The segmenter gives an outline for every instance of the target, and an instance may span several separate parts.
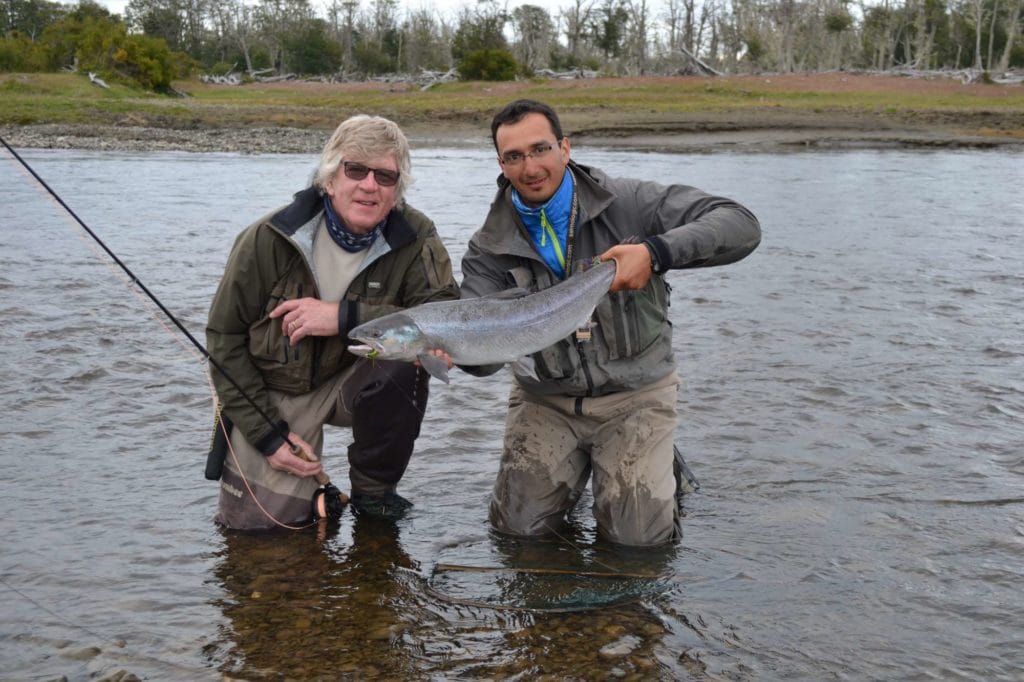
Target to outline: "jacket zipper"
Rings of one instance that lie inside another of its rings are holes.
[[[293,358],[297,361],[299,358],[299,347],[297,344],[292,352]],[[297,298],[300,299],[302,298],[302,283],[300,282],[297,286]]]

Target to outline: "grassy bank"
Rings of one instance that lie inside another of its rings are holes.
[[[182,98],[150,94],[115,85],[108,90],[91,85],[85,76],[69,74],[0,74],[0,127],[46,124],[133,126],[178,129],[285,127],[329,130],[347,115],[363,112],[385,115],[412,129],[484,128],[495,110],[515,97],[531,97],[549,102],[561,111],[568,129],[578,134],[607,135],[824,126],[862,130],[893,128],[954,129],[963,133],[1024,139],[1024,86],[962,84],[949,78],[935,80],[833,73],[709,78],[685,77],[443,84],[424,91],[414,85],[391,83],[330,84],[293,82],[239,86],[208,85],[193,80],[175,85],[190,96]]]

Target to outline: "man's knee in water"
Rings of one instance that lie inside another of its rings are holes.
[[[682,537],[678,506],[673,498],[666,500],[652,499],[640,507],[618,503],[609,503],[595,504],[595,514],[597,518],[598,532],[601,537],[616,544],[635,547],[653,547],[679,541]]]

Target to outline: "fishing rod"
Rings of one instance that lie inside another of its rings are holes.
[[[103,241],[20,155],[0,135],[0,143],[70,215],[100,246],[131,280],[130,284],[136,285],[164,314],[200,352],[207,361],[217,369],[271,427],[275,433],[284,439],[293,454],[309,459],[301,448],[289,438],[289,434],[258,405],[229,373],[194,336]],[[315,477],[320,485],[326,486],[330,484],[330,478],[322,472]],[[220,425],[220,418],[218,413],[218,428]]]

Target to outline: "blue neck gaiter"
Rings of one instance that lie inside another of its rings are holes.
[[[571,215],[574,184],[572,173],[566,169],[562,182],[552,197],[542,206],[535,208],[527,206],[514,188],[511,193],[512,202],[525,226],[535,249],[552,271],[560,278],[565,278],[567,237]]]

